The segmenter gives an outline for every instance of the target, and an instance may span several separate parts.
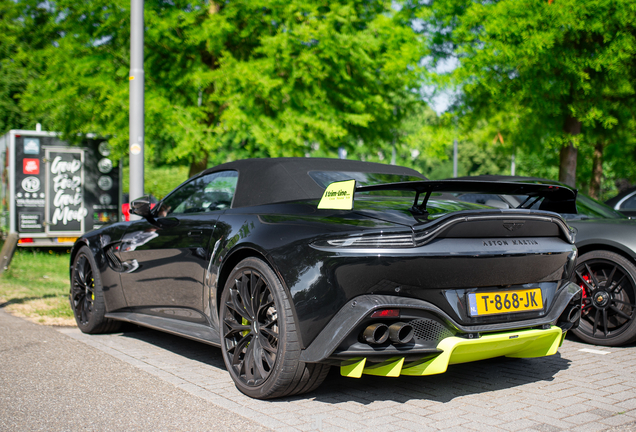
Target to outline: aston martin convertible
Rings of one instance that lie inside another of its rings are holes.
[[[502,356],[521,358],[555,355],[566,331],[578,326],[581,313],[581,287],[570,281],[577,255],[574,234],[558,213],[572,211],[576,194],[565,186],[477,181],[429,181],[414,170],[396,166],[345,160],[305,158],[243,160],[219,165],[190,178],[152,208],[147,197],[131,202],[131,213],[141,216],[140,220],[112,224],[79,237],[71,252],[70,301],[79,328],[86,333],[115,332],[121,322],[129,322],[197,340],[220,348],[229,373],[240,391],[259,400],[311,392],[323,382],[331,366],[337,366],[343,376],[360,378],[363,374],[385,376],[422,376],[446,372],[449,365]],[[454,192],[524,195],[541,198],[540,208],[499,209],[472,203],[433,197]]]

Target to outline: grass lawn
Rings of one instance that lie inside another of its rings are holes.
[[[15,315],[21,316],[38,323],[49,325],[65,325],[72,326],[76,325],[68,300],[69,286],[69,251],[63,248],[50,250],[46,249],[18,248],[7,270],[0,274],[0,306]]]

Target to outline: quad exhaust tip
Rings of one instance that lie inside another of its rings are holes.
[[[389,337],[389,328],[386,324],[380,323],[375,323],[368,326],[363,332],[362,336],[363,340],[369,344],[381,344],[387,341]]]
[[[409,324],[401,322],[398,322],[388,326],[382,323],[374,323],[365,328],[362,334],[363,341],[371,345],[379,345],[384,343],[390,339],[393,344],[404,344],[408,343],[413,339],[414,333],[413,327]]]
[[[408,343],[412,340],[414,335],[414,331],[413,327],[409,324],[401,322],[392,324],[389,328],[389,337],[392,343],[397,344],[404,344]]]
[[[570,323],[574,323],[581,318],[581,309],[578,305],[573,307],[572,307],[569,312],[567,318]]]

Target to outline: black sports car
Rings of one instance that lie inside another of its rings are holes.
[[[603,204],[578,193],[575,213],[560,211],[568,224],[576,230],[576,243],[579,253],[576,270],[571,279],[583,288],[583,303],[581,325],[572,332],[583,341],[597,345],[620,346],[636,341],[636,220],[629,219],[622,214]],[[514,208],[527,199],[526,196],[475,194],[461,194],[462,200],[503,208]],[[539,178],[486,175],[488,176],[464,177],[463,180],[537,183],[564,186],[561,183]]]
[[[80,237],[72,249],[70,301],[80,330],[89,333],[114,331],[120,321],[131,322],[220,346],[228,370],[239,390],[254,398],[271,398],[308,392],[320,385],[332,365],[339,366],[343,375],[421,376],[445,372],[447,365],[501,356],[536,357],[555,354],[566,331],[577,326],[580,318],[581,288],[570,281],[577,253],[572,232],[556,211],[573,209],[575,193],[564,187],[509,183],[427,181],[414,170],[388,165],[333,159],[292,158],[288,159],[254,159],[228,163],[207,170],[183,183],[152,209],[146,198],[133,201],[130,211],[145,219],[113,224]],[[430,198],[432,193],[453,191],[527,195],[542,198],[541,209],[492,209],[476,204]]]

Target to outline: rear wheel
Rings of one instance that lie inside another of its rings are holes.
[[[105,305],[101,277],[92,253],[88,247],[83,246],[77,254],[74,260],[71,275],[71,285],[69,298],[76,322],[82,332],[91,334],[106,333],[116,331],[122,323],[105,318]]]
[[[612,252],[599,250],[586,253],[579,258],[573,279],[582,289],[582,314],[580,326],[572,332],[583,341],[597,345],[614,346],[624,345],[636,340],[636,266],[624,257]]]
[[[288,297],[278,278],[268,265],[258,258],[247,258],[239,263],[233,270],[229,277],[222,294],[220,312],[222,347],[223,357],[227,368],[238,389],[248,396],[260,399],[266,399],[308,392],[318,387],[324,380],[329,370],[329,366],[320,364],[307,364],[300,362],[300,346],[296,327]]]

